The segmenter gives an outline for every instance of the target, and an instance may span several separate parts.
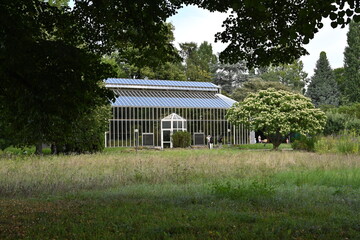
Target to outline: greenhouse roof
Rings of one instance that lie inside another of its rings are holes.
[[[179,91],[158,91],[136,90],[114,90],[116,97],[116,101],[111,105],[114,106],[143,107],[154,107],[177,108],[230,108],[235,101],[221,94],[216,94],[209,92],[201,92]]]
[[[146,89],[169,90],[178,90],[199,91],[212,91],[219,92],[220,87],[212,83],[208,82],[203,82],[183,81],[161,80],[134,79],[112,78],[105,79],[106,87],[110,88],[119,89],[119,88],[124,89]]]

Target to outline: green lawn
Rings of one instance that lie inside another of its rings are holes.
[[[129,149],[112,149],[101,154],[65,156],[23,157],[0,157],[0,239],[360,239],[360,157],[356,155],[322,154],[287,151],[280,152],[264,151],[243,151],[231,148],[210,150],[168,150],[164,151],[142,150],[137,153]]]

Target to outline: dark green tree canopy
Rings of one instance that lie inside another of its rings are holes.
[[[186,79],[190,81],[211,81],[213,77],[215,68],[214,68],[217,62],[217,57],[213,54],[212,45],[205,41],[198,46],[195,42],[180,43],[180,53],[184,60],[184,64],[186,76]]]
[[[343,27],[350,22],[352,18],[358,22],[360,19],[360,2],[351,0],[306,1],[300,0],[261,0],[257,1],[247,0],[231,0],[225,1],[203,0],[189,0],[184,3],[196,4],[211,11],[217,11],[224,12],[231,11],[231,13],[224,22],[225,30],[216,34],[216,40],[229,44],[227,48],[220,54],[220,59],[227,62],[235,63],[241,60],[247,60],[249,68],[255,65],[267,66],[268,64],[289,63],[308,53],[303,46],[308,43],[314,36],[323,26],[321,19],[329,17],[332,21],[331,26],[335,28],[339,26]]]
[[[356,23],[357,22],[351,22],[349,27],[349,31],[347,35],[347,39],[348,45],[345,49],[344,56],[344,69],[343,88],[345,97],[348,102],[352,103],[356,102],[360,102],[360,93],[359,95],[360,89],[360,22]]]
[[[331,105],[338,106],[339,102],[339,92],[336,80],[335,81],[335,76],[331,68],[325,52],[321,52],[319,60],[317,61],[315,71],[307,90],[306,94],[312,101],[315,106],[327,105]]]
[[[249,94],[258,92],[261,90],[265,90],[269,88],[272,88],[278,90],[282,90],[286,91],[291,92],[291,88],[279,82],[275,81],[264,81],[260,78],[253,78],[243,84],[242,87],[235,89],[231,96],[235,101],[242,102]]]

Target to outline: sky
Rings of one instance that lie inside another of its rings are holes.
[[[226,13],[212,13],[207,10],[200,9],[194,6],[187,6],[179,10],[177,14],[168,19],[174,26],[175,44],[178,49],[179,47],[178,43],[189,42],[195,42],[200,44],[204,41],[211,43],[213,48],[214,53],[220,52],[226,48],[226,44],[213,42],[215,38],[214,36],[217,32],[222,31],[222,22],[226,19],[227,15]],[[343,56],[344,50],[347,44],[347,39],[346,35],[348,31],[348,26],[343,29],[339,28],[333,29],[330,25],[330,20],[325,19],[323,22],[324,26],[305,47],[309,54],[310,55],[300,57],[304,64],[304,71],[308,73],[310,78],[312,76],[316,63],[319,58],[321,51],[325,51],[331,66],[333,69],[343,67]]]

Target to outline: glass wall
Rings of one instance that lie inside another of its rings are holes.
[[[173,113],[175,113],[186,119],[186,124],[185,128],[194,136],[194,133],[204,133],[204,137],[211,135],[213,136],[216,144],[219,136],[223,136],[223,144],[244,144],[249,143],[249,131],[242,126],[233,126],[225,120],[226,109],[207,109],[195,108],[191,109],[187,108],[152,108],[130,107],[112,107],[113,118],[109,120],[109,131],[106,135],[106,147],[130,147],[135,146],[136,142],[134,131],[138,128],[139,143],[143,143],[142,138],[144,134],[153,134],[153,139],[154,146],[161,147],[161,119]],[[205,140],[203,144],[207,144]]]

